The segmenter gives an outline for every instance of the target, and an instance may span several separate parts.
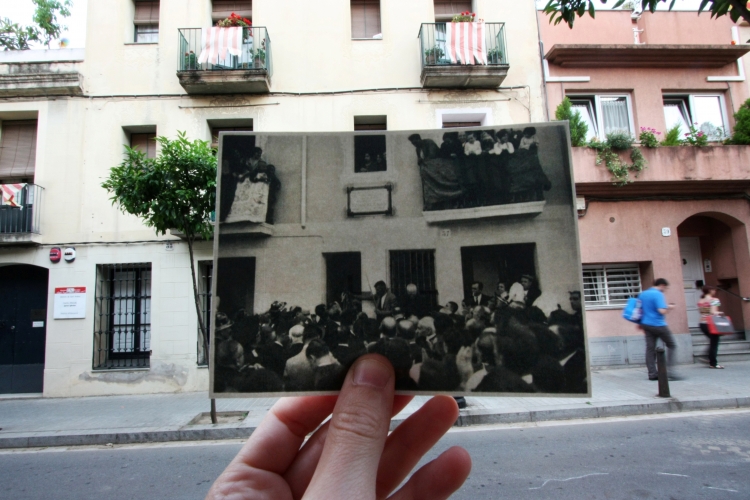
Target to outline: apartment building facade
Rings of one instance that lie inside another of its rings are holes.
[[[185,131],[188,137],[216,141],[220,131],[291,132],[436,129],[459,125],[508,125],[546,120],[535,5],[530,1],[512,5],[488,0],[459,1],[413,0],[408,7],[392,0],[329,0],[281,6],[265,0],[99,0],[89,2],[86,49],[0,53],[0,183],[5,187],[0,226],[0,345],[0,393],[39,393],[52,397],[206,390],[208,382],[193,302],[187,245],[175,234],[158,237],[137,219],[121,213],[101,186],[111,167],[122,161],[124,144],[140,148],[150,156],[158,153],[153,137]],[[466,9],[485,21],[488,49],[495,49],[486,66],[457,65],[445,57],[445,21]],[[213,25],[233,12],[252,20],[253,28],[243,32],[238,54],[224,53],[200,60]],[[211,281],[212,242],[200,242],[195,252],[206,309]]]
[[[682,146],[651,149],[641,147],[648,166],[624,186],[616,185],[604,164],[597,164],[595,150],[585,147],[572,148],[578,204],[587,329],[592,365],[644,364],[643,334],[635,326],[619,318],[627,298],[651,286],[653,279],[663,277],[672,284],[666,298],[677,306],[667,319],[678,340],[680,362],[689,363],[706,353],[707,341],[697,330],[699,318],[696,303],[703,283],[727,290],[717,292],[723,309],[732,319],[739,334],[722,339],[720,359],[746,358],[750,353],[746,335],[750,326],[750,303],[741,299],[750,296],[750,202],[750,147],[722,145],[721,139],[730,135],[734,126],[733,115],[749,96],[747,76],[749,27],[734,24],[727,18],[711,19],[707,13],[696,17],[695,12],[636,13],[622,10],[597,12],[596,19],[580,18],[572,30],[563,25],[551,26],[540,11],[540,33],[544,48],[545,82],[550,116],[566,96],[588,125],[588,138],[605,139],[608,133],[623,132],[637,138],[643,128],[655,129],[661,141],[668,129],[678,125],[680,139],[688,137],[691,126],[710,137],[707,147]],[[626,151],[621,158],[630,162]]]

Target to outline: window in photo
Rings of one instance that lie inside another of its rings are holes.
[[[387,170],[386,155],[386,135],[361,135],[354,137],[355,155],[355,173],[383,172]]]

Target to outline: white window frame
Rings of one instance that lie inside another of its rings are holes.
[[[436,128],[442,129],[444,123],[459,122],[480,122],[482,126],[495,125],[493,121],[491,108],[450,108],[446,109],[436,109]]]
[[[609,309],[624,309],[628,298],[619,299],[611,298],[610,293],[610,288],[616,288],[609,284],[615,278],[609,279],[608,272],[627,270],[634,272],[638,279],[637,286],[631,287],[631,296],[636,296],[642,292],[642,282],[640,270],[640,266],[636,263],[627,263],[623,264],[609,264],[583,265],[582,269],[584,273],[593,271],[597,273],[596,279],[599,284],[604,300],[592,301],[587,297],[586,282],[584,277],[583,299],[586,310]]]
[[[601,102],[601,98],[619,98],[624,97],[626,100],[626,104],[628,112],[628,118],[629,132],[631,136],[635,137],[635,129],[633,117],[633,109],[631,96],[626,93],[600,93],[596,94],[565,94],[570,100],[589,100],[593,103],[593,107],[595,115],[594,119],[597,130],[593,136],[603,141],[606,137],[602,119],[603,116]]]
[[[682,100],[687,102],[688,107],[687,111],[688,115],[688,124],[694,124],[693,111],[695,108],[695,97],[719,97],[719,104],[722,120],[723,137],[725,138],[731,136],[731,132],[729,127],[729,123],[726,110],[726,104],[724,95],[721,93],[694,93],[690,94],[680,93],[667,93],[662,95],[662,103],[665,100]],[[668,130],[671,126],[665,120],[665,125]],[[689,132],[689,130],[684,130],[682,134]],[[716,139],[715,141],[723,140],[721,139]]]

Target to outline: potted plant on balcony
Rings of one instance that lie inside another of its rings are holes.
[[[265,50],[261,48],[259,48],[255,53],[254,58],[254,62],[255,68],[265,68],[266,54]]]
[[[503,64],[503,55],[502,51],[498,48],[494,48],[487,51],[487,58],[489,64]]]
[[[184,61],[183,70],[197,70],[197,61],[196,54],[192,50],[188,52],[185,52],[184,57]]]
[[[474,22],[474,20],[476,16],[476,14],[468,11],[465,11],[453,17],[452,22],[456,23],[461,22]]]
[[[438,60],[443,57],[444,53],[440,47],[436,46],[429,49],[425,50],[425,63],[428,65],[433,65],[437,64]]]

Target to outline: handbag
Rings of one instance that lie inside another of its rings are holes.
[[[735,333],[736,331],[731,321],[731,318],[727,316],[713,315],[712,316],[708,316],[706,321],[708,328],[710,334],[714,334],[718,335],[729,334]]]

